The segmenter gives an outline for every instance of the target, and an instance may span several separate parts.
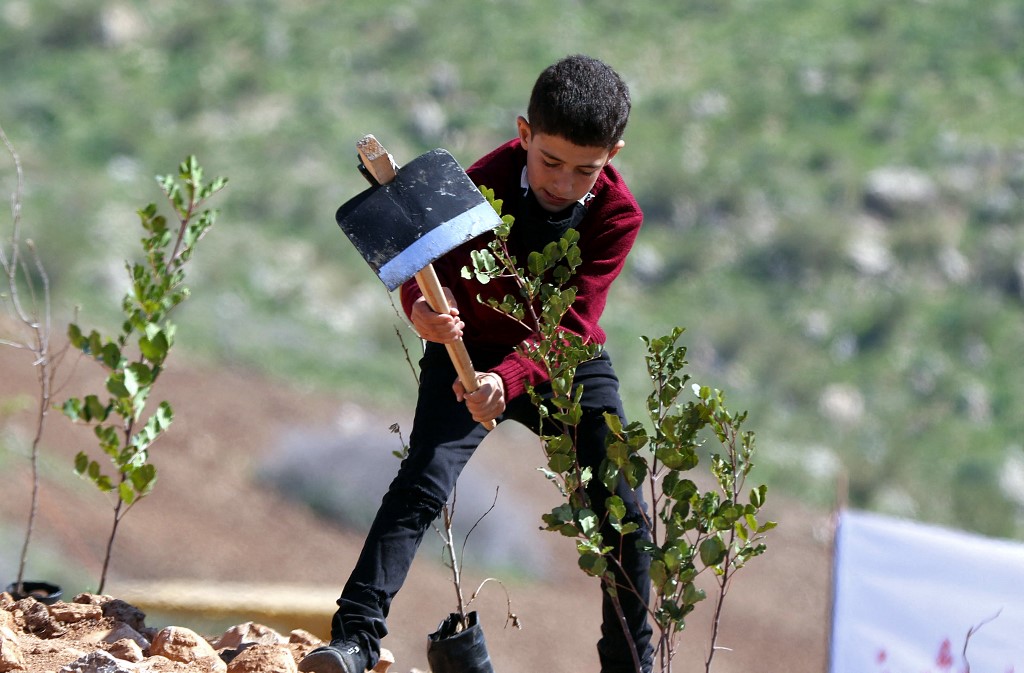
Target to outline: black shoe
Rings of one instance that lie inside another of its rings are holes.
[[[298,665],[298,670],[304,673],[365,673],[370,654],[355,642],[336,640],[327,645],[315,649],[305,656]]]

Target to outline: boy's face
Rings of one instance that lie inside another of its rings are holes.
[[[527,152],[527,178],[530,186],[542,208],[550,212],[558,212],[572,205],[592,189],[602,169],[625,144],[621,139],[613,148],[578,146],[559,136],[532,132],[529,124],[523,117],[519,117],[517,123],[521,145]]]

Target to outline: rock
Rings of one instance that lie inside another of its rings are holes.
[[[0,627],[0,673],[6,673],[12,671],[17,671],[26,670],[25,661],[20,648],[17,643],[17,638],[15,633],[8,627]]]
[[[87,604],[101,606],[105,602],[111,598],[111,597],[104,595],[100,595],[88,593],[78,593],[72,600],[73,603],[80,604]]]
[[[227,649],[238,649],[241,645],[254,643],[268,645],[284,644],[288,641],[276,631],[266,626],[251,621],[234,626],[227,630],[213,645],[216,650]]]
[[[144,636],[127,624],[117,623],[114,628],[102,634],[102,642],[110,644],[120,641],[127,640],[133,642],[142,650],[148,650],[151,646],[150,641]]]
[[[831,421],[848,426],[853,426],[861,422],[864,416],[866,405],[863,395],[859,389],[852,385],[837,383],[827,385],[819,397],[818,406],[820,413]]]
[[[170,660],[190,664],[197,664],[204,670],[213,673],[224,673],[227,667],[210,643],[191,630],[183,627],[169,626],[158,632],[150,648],[150,654],[163,656]]]
[[[59,669],[58,673],[135,673],[134,669],[120,663],[111,655],[104,651],[94,651]]]
[[[54,638],[64,633],[65,629],[52,619],[46,605],[37,601],[33,598],[28,597],[14,603],[15,610],[21,611],[25,631],[44,638]]]
[[[103,604],[102,609],[104,616],[127,625],[136,631],[141,632],[145,630],[145,613],[136,607],[120,599],[110,599]]]
[[[293,644],[306,645],[319,645],[322,641],[318,637],[306,630],[302,629],[296,629],[291,631],[289,637],[289,642]]]
[[[939,191],[934,180],[921,170],[911,167],[888,166],[876,169],[868,174],[864,191],[864,203],[866,207],[888,218],[895,218],[934,207],[938,203]]]
[[[374,673],[387,673],[390,666],[394,664],[395,660],[393,653],[385,648],[381,648],[380,653],[380,658],[377,665],[373,669]]]
[[[887,239],[887,232],[877,219],[864,216],[852,225],[846,251],[847,255],[859,272],[865,275],[874,276],[879,276],[891,271],[895,264],[895,259]]]
[[[136,641],[127,638],[123,638],[112,643],[108,649],[110,654],[118,659],[134,663],[141,662],[145,657],[143,650]]]
[[[74,623],[87,620],[100,620],[103,616],[103,610],[100,606],[87,604],[69,603],[59,601],[49,607],[49,613],[52,618],[59,622],[66,623]]]
[[[278,644],[262,644],[256,643],[246,648],[234,658],[227,667],[227,673],[297,673],[297,667],[291,652],[286,646]]]

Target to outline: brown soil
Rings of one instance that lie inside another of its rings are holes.
[[[180,352],[154,394],[173,403],[176,418],[168,435],[161,439],[151,455],[160,475],[155,491],[123,519],[104,594],[132,591],[131,601],[150,612],[138,599],[140,586],[157,590],[170,580],[213,592],[224,582],[230,591],[245,587],[263,597],[252,602],[253,614],[180,615],[177,624],[202,632],[216,617],[221,623],[268,622],[287,635],[289,629],[302,628],[325,637],[333,602],[357,556],[363,533],[326,522],[253,478],[255,468],[292,428],[332,428],[344,423],[385,430],[405,412],[368,411],[357,403],[266,380],[247,372],[206,367],[188,370]],[[756,671],[819,672],[826,667],[830,516],[770,495],[767,511],[780,525],[769,537],[769,551],[738,574],[726,602],[714,671]],[[523,629],[506,628],[505,592],[491,584],[473,606],[480,614],[496,671],[598,671],[594,647],[599,627],[599,587],[576,567],[576,554],[569,540],[537,530],[534,545],[545,550],[550,566],[544,580],[513,579],[505,582]],[[110,508],[94,488],[71,474],[72,457],[79,449],[96,449],[89,432],[52,412],[44,438],[44,480],[34,544],[55,548],[86,578],[98,578],[110,523]],[[455,605],[449,573],[435,557],[420,553],[405,586],[393,604],[385,646],[396,656],[393,671],[426,670],[426,636]],[[550,508],[554,489],[536,471],[539,450],[529,434],[504,424],[483,445],[472,462],[496,483],[515,488],[539,528],[540,514]],[[6,486],[0,505],[0,522],[21,536],[29,505],[29,462],[21,456],[0,454]],[[35,372],[26,353],[0,347],[0,403],[35,391]],[[703,670],[709,631],[710,603],[698,608],[681,640],[677,670]],[[310,616],[281,604],[281,613],[269,615],[265,599],[284,586],[298,605],[315,596],[324,603],[321,614]],[[0,415],[0,432],[14,433],[21,448],[31,436],[32,412],[25,410]],[[56,401],[72,395],[85,379],[95,388],[100,375],[90,362],[74,365],[74,378]],[[466,585],[475,588],[483,578],[468,568]],[[87,587],[67,587],[71,595]],[[375,502],[380,492],[365,495]]]

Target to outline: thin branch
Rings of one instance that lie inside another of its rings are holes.
[[[405,360],[409,367],[414,380],[418,387],[419,383],[419,378],[417,370],[413,363],[410,353],[406,345],[402,334],[397,325],[395,325],[395,333],[404,354]],[[408,322],[404,315],[399,309],[395,303],[392,293],[388,292],[387,295],[391,304],[392,310],[401,323],[408,324]]]
[[[490,506],[477,520],[466,534],[463,540],[462,547],[460,551],[460,560],[464,558],[465,550],[469,537],[486,516],[495,508],[500,486],[497,486],[495,490],[495,496]]]
[[[970,673],[970,666],[967,654],[968,646],[971,638],[984,626],[998,618],[1002,611],[1000,608],[995,614],[990,617],[971,627],[968,631],[966,635],[962,651],[962,656],[964,660],[964,673]]]
[[[458,611],[460,618],[460,623],[463,628],[467,627],[467,622],[465,609],[466,605],[462,589],[460,560],[455,553],[455,545],[452,527],[452,522],[454,517],[455,505],[457,494],[457,486],[453,493],[451,501],[442,507],[443,530],[435,525],[435,529],[445,545],[442,554],[447,551],[450,563],[449,567],[452,572],[452,578],[457,600]]]
[[[518,616],[512,610],[510,593],[504,583],[496,578],[490,577],[483,580],[471,597],[466,607],[468,608],[471,603],[477,598],[485,585],[489,582],[497,582],[502,588],[505,593],[506,599],[507,613],[505,627],[506,629],[510,623],[517,629],[521,629],[522,625]]]

